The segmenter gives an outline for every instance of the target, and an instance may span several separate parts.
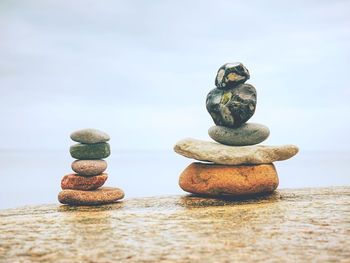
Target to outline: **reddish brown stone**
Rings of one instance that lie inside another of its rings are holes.
[[[185,169],[180,176],[179,183],[180,187],[185,191],[196,194],[211,195],[247,195],[271,192],[277,188],[279,183],[277,172],[273,164],[248,165],[236,166],[210,164],[194,162]]]
[[[74,205],[97,205],[111,203],[121,199],[124,197],[124,191],[118,188],[108,187],[102,187],[92,191],[70,190],[64,190],[59,193],[58,198],[59,202],[63,204]]]
[[[64,176],[61,182],[61,187],[64,191],[64,189],[83,190],[92,190],[96,189],[100,187],[104,184],[108,177],[107,173],[104,173],[99,175],[88,177],[80,176],[76,174],[69,174]]]

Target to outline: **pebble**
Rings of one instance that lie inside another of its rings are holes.
[[[250,75],[248,70],[243,64],[238,62],[239,63],[227,63],[220,67],[216,76],[215,81],[215,85],[219,88],[229,88],[237,85],[243,83],[250,78]]]
[[[75,160],[71,165],[72,170],[78,174],[82,176],[91,176],[98,175],[102,173],[106,170],[107,166],[107,162],[104,160]]]
[[[222,126],[215,126],[211,127],[208,131],[209,136],[214,140],[219,143],[227,145],[238,146],[254,145],[260,143],[268,138],[270,131],[268,127],[264,125],[256,123],[245,123],[240,126],[236,128],[229,128]]]
[[[254,113],[256,108],[257,98],[256,89],[252,85],[248,84],[240,84],[240,85],[223,90],[223,89],[216,88],[210,91],[207,96],[206,101],[206,107],[213,120],[216,125],[228,127],[237,127],[248,121],[252,117]]]
[[[263,145],[243,146],[229,146],[220,144],[213,142],[204,141],[191,138],[187,138],[178,142],[174,147],[175,152],[188,158],[192,158],[197,160],[213,162],[219,164],[233,165],[250,164],[258,164],[271,163],[275,161],[279,161],[288,159],[294,156],[299,151],[298,147],[294,145],[272,146]]]
[[[185,191],[195,194],[217,196],[225,196],[229,195],[233,196],[240,195],[250,195],[262,193],[269,193],[274,191],[278,187],[279,181],[276,170],[273,164],[250,165],[238,166],[234,166],[200,163],[196,162],[191,164],[184,170],[180,176],[179,183],[180,187]]]
[[[63,204],[72,205],[98,205],[112,203],[123,198],[124,194],[123,190],[118,188],[108,187],[102,187],[93,191],[71,190],[64,190],[59,193],[58,197],[58,201]]]
[[[100,159],[107,158],[110,154],[110,146],[108,143],[102,142],[103,143],[89,144],[80,144],[80,143],[72,145],[70,148],[70,153],[73,158],[82,160],[89,159]]]
[[[78,142],[82,143],[91,144],[109,141],[110,139],[109,135],[102,131],[95,129],[82,129],[84,130],[79,130],[72,133],[70,136],[72,140]]]
[[[71,174],[65,175],[61,181],[61,187],[64,191],[64,189],[83,190],[94,190],[100,187],[104,184],[108,177],[107,173],[104,173],[99,175],[88,177],[80,176],[76,174]]]

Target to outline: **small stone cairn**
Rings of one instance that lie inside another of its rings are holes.
[[[219,68],[215,81],[216,88],[210,91],[206,100],[206,107],[216,125],[210,128],[208,132],[210,137],[218,143],[188,138],[179,141],[174,147],[175,152],[188,158],[192,158],[201,161],[190,164],[180,175],[179,184],[183,190],[194,194],[216,196],[250,195],[273,192],[278,187],[279,179],[273,162],[289,159],[298,153],[298,147],[294,145],[273,146],[257,145],[267,139],[270,133],[269,128],[264,125],[256,123],[246,123],[254,114],[257,101],[256,89],[252,85],[244,83],[250,78],[249,70],[241,63],[228,63]]]
[[[59,202],[70,205],[97,205],[111,203],[123,198],[125,193],[119,188],[107,187],[102,187],[109,176],[104,172],[107,167],[107,162],[103,159],[108,157],[110,154],[110,145],[106,142],[110,139],[109,135],[99,130],[93,129],[84,129],[72,133],[70,137],[74,141],[79,142],[70,147],[70,153],[73,158],[77,159],[71,164],[72,170],[76,173],[65,175],[62,180],[61,185],[62,191],[59,193],[58,198]]]

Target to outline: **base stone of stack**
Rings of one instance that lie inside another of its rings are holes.
[[[102,187],[94,191],[71,190],[64,190],[59,193],[58,197],[58,201],[63,204],[72,205],[98,205],[112,203],[121,199],[124,197],[124,193],[122,189],[111,187]]]
[[[223,196],[251,195],[256,194],[273,192],[278,187],[279,181],[275,167],[272,163],[268,164],[232,166],[226,165],[210,164],[194,162],[185,169],[180,176],[179,181],[179,185],[184,191],[200,195]]]

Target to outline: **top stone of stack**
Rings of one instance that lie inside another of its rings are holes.
[[[82,129],[84,130],[80,130],[73,132],[70,136],[70,138],[74,141],[85,144],[93,144],[97,143],[106,142],[110,140],[110,139],[109,135],[102,131],[95,129]]]
[[[236,63],[227,63],[220,67],[217,74],[215,81],[215,85],[219,88],[224,89],[230,88],[239,84],[243,83],[249,79],[250,75],[248,70],[242,63],[238,62]]]

